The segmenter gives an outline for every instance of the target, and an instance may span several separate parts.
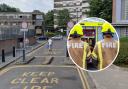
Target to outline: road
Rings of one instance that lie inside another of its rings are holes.
[[[35,58],[27,64],[20,64],[18,65],[14,63],[10,66],[4,69],[0,72],[0,80],[3,80],[1,81],[0,82],[0,89],[89,89],[89,86],[85,75],[83,75],[82,71],[75,66],[66,56],[66,39],[62,40],[57,40],[53,42],[53,52],[51,53],[48,52],[47,48],[47,44],[44,44],[46,45],[40,47],[34,51],[26,55],[29,57],[29,56],[33,56]],[[44,63],[49,60],[50,62],[45,64]],[[68,63],[69,62],[71,63]]]

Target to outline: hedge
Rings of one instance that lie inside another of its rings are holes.
[[[120,41],[120,50],[116,60],[115,60],[114,64],[121,66],[122,65],[128,65],[128,37],[124,37],[126,38],[121,38]]]

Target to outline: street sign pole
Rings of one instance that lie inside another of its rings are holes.
[[[71,21],[67,23],[67,32],[66,30],[67,36],[67,40],[68,38],[69,34],[71,29],[72,29],[74,25],[75,24]],[[69,57],[68,50],[66,46],[66,57]],[[67,41],[67,42],[68,42],[69,41]]]
[[[24,33],[23,44],[23,63],[25,60],[25,37],[26,39],[25,35],[25,31],[22,33]]]
[[[25,62],[25,45],[26,33],[28,31],[27,27],[27,23],[26,22],[22,22],[22,27],[21,31],[23,31],[23,62]]]

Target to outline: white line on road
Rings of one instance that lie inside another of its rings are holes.
[[[49,57],[50,55],[48,56],[34,56],[37,58]],[[53,57],[67,57],[65,56],[52,56]]]

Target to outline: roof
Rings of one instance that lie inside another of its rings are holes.
[[[114,26],[126,26],[124,27],[128,26],[128,23],[110,23]]]
[[[42,14],[42,13],[38,11],[35,11],[31,12],[0,12],[0,14]]]

